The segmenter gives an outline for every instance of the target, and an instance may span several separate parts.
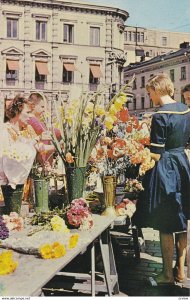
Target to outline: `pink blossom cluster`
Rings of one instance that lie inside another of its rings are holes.
[[[93,222],[92,215],[90,211],[89,206],[87,202],[84,198],[78,198],[80,199],[76,199],[72,200],[70,207],[67,212],[67,219],[69,224],[76,227],[76,228],[87,229],[91,228],[93,226]]]
[[[127,215],[130,219],[136,210],[136,206],[135,203],[134,203],[130,200],[127,198],[126,199],[122,199],[124,200],[115,207],[117,215],[122,216]]]
[[[23,229],[24,227],[24,223],[23,218],[18,215],[19,214],[15,212],[11,212],[10,215],[3,215],[3,220],[6,225],[6,226],[9,230],[10,231],[15,230],[19,231]]]

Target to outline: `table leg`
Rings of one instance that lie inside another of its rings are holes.
[[[94,242],[92,243],[91,254],[91,293],[94,298],[95,295],[95,249]]]
[[[116,282],[114,286],[114,292],[115,294],[119,293],[119,289],[118,278],[115,263],[113,251],[110,237],[108,231],[106,231],[101,234],[99,239],[101,252],[102,257],[103,261],[104,270],[105,274],[105,278],[108,294],[110,297],[112,294],[112,287],[111,276],[109,275],[114,275],[115,279],[116,277]]]

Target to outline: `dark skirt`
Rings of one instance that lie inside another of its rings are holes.
[[[184,153],[184,149],[178,148],[164,152],[161,156],[160,160],[156,162],[155,167],[147,172],[144,177],[143,182],[144,191],[141,192],[137,204],[137,208],[132,220],[134,224],[141,228],[146,227],[150,227],[165,233],[179,232],[187,230],[187,221],[190,217],[190,166],[186,154]]]

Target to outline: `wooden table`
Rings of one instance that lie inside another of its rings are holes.
[[[0,295],[5,296],[37,296],[42,295],[42,289],[47,282],[55,276],[53,275],[60,274],[59,271],[65,267],[72,259],[85,250],[87,246],[91,245],[91,275],[88,274],[88,283],[82,288],[90,291],[93,297],[97,291],[106,291],[110,297],[113,293],[119,293],[118,279],[114,261],[113,252],[108,229],[113,223],[115,218],[97,215],[93,215],[94,223],[94,227],[88,231],[79,231],[79,243],[76,248],[68,251],[65,256],[57,259],[44,260],[32,255],[19,254],[14,252],[14,255],[19,264],[15,272],[9,275],[0,276]],[[95,252],[94,243],[97,238],[99,242],[104,266],[104,286],[100,287],[96,287],[95,276]],[[76,289],[81,288],[78,286],[73,287]],[[90,285],[89,282],[89,277],[90,275]]]

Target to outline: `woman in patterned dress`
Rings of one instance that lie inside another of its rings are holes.
[[[151,127],[151,148],[152,156],[156,162],[154,168],[148,171],[145,176],[143,182],[144,191],[141,192],[137,205],[137,209],[134,215],[133,222],[139,227],[151,227],[160,231],[160,240],[163,262],[163,271],[153,279],[154,285],[173,283],[174,279],[180,281],[184,280],[184,265],[186,252],[187,236],[187,221],[190,216],[190,165],[184,150],[190,135],[190,109],[184,104],[176,102],[172,98],[174,91],[173,84],[170,79],[166,74],[159,74],[148,80],[146,88],[151,99],[156,106],[160,106],[159,110],[153,115]],[[176,233],[177,257],[175,271],[172,269],[174,245],[174,233]]]

